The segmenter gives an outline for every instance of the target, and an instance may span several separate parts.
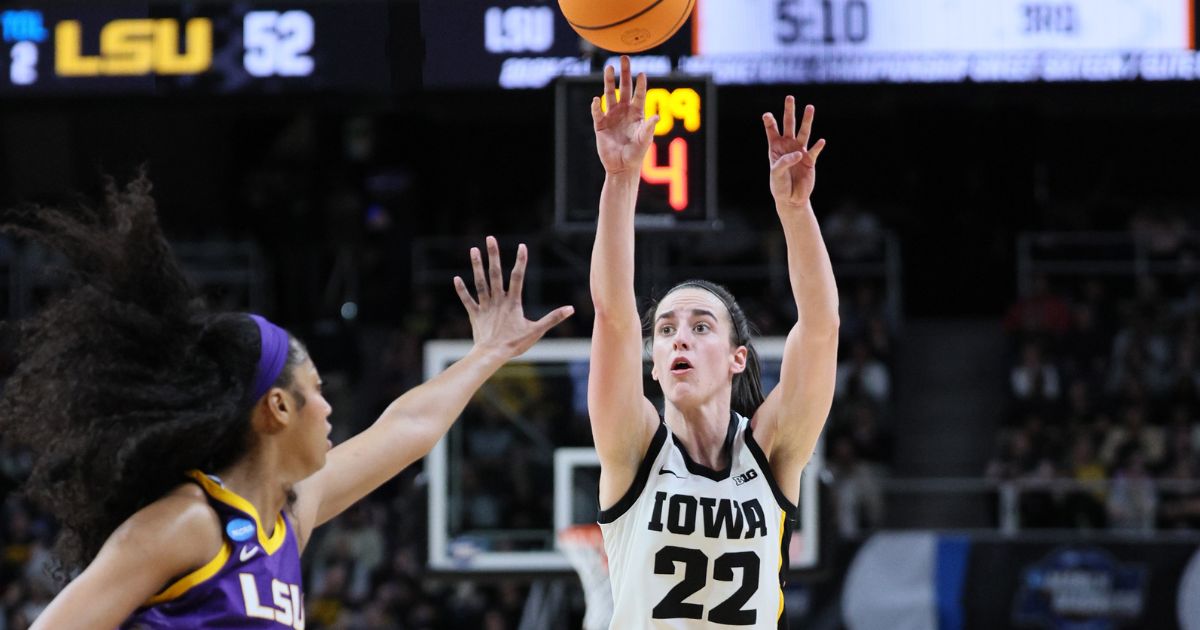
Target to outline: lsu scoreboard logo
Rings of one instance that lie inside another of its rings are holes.
[[[181,43],[181,20],[166,18],[146,19],[118,19],[107,22],[99,30],[99,52],[95,55],[83,53],[85,35],[82,23],[77,20],[63,20],[56,25],[54,34],[55,46],[55,73],[62,77],[136,76],[153,74],[166,75],[186,75],[203,73],[211,67],[213,54],[212,21],[206,18],[191,18],[183,25],[184,37]]]

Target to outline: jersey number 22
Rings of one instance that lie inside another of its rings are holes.
[[[684,618],[689,619],[702,619],[704,614],[703,604],[684,603],[686,599],[704,587],[708,576],[708,556],[699,550],[674,546],[665,546],[656,553],[654,570],[657,575],[672,575],[676,573],[675,563],[684,564],[683,579],[667,593],[652,611],[653,618],[660,619]],[[714,623],[730,625],[752,625],[756,623],[757,610],[742,609],[758,589],[760,560],[756,552],[728,552],[719,556],[713,564],[713,580],[732,582],[735,578],[734,568],[742,569],[742,584],[728,599],[712,608],[708,614],[708,620]]]

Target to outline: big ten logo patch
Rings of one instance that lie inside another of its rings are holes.
[[[755,469],[750,469],[745,473],[733,477],[735,485],[740,486],[758,477],[759,475]]]

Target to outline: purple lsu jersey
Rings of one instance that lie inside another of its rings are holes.
[[[272,534],[268,536],[253,505],[221,484],[219,479],[191,470],[188,475],[202,487],[221,520],[224,531],[224,545],[210,562],[177,580],[151,599],[121,626],[122,630],[144,630],[173,628],[272,629],[292,628],[303,630],[305,623],[299,551],[292,524],[283,512],[277,515]]]

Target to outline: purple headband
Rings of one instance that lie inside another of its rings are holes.
[[[286,362],[289,348],[289,336],[286,331],[259,315],[250,314],[250,318],[254,320],[259,329],[261,342],[261,350],[252,386],[252,401],[257,401],[265,395],[278,378],[281,373]]]

